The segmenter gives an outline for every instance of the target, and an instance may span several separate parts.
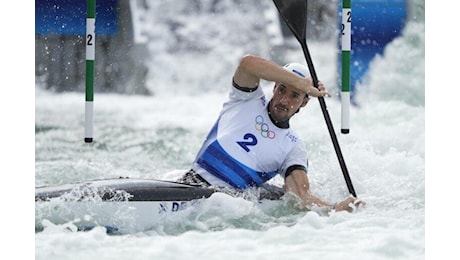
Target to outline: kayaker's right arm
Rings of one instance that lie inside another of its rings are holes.
[[[280,82],[289,85],[294,86],[300,91],[314,97],[326,96],[330,96],[322,83],[319,83],[319,89],[314,87],[312,78],[308,77],[306,78],[300,77],[288,71],[279,65],[269,60],[267,60],[258,56],[248,54],[242,58],[238,67],[237,68],[233,77],[233,81],[239,86],[247,88],[256,88],[259,84],[260,79],[275,82]]]

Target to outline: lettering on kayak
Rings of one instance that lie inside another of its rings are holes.
[[[174,201],[172,202],[168,202],[160,203],[159,206],[159,213],[176,212],[185,208],[187,204],[187,202],[186,201],[178,202]]]
[[[174,212],[179,210],[179,203],[177,202],[172,202],[172,210],[170,210]]]

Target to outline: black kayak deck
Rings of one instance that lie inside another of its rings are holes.
[[[188,201],[210,197],[214,192],[224,192],[231,195],[237,195],[243,192],[235,190],[231,191],[180,183],[171,181],[166,181],[150,179],[135,179],[120,177],[121,178],[91,180],[78,183],[36,187],[35,190],[35,201],[47,201],[51,199],[72,194],[68,197],[72,200],[83,200],[89,197],[97,197],[104,201],[128,200],[129,201]],[[284,190],[279,187],[271,185],[264,185],[258,189],[257,195],[258,199],[278,200],[284,195]],[[120,200],[120,191],[127,196]]]
[[[74,193],[77,196],[84,196],[97,194],[103,201],[110,201],[116,199],[116,196],[119,196],[119,191],[123,191],[129,194],[126,200],[133,201],[187,201],[204,198],[207,198],[217,191],[211,188],[185,184],[169,181],[164,181],[148,179],[113,178],[115,179],[106,179],[94,180],[78,183],[36,187],[35,192],[35,201],[46,201],[52,198],[60,197],[66,194]]]

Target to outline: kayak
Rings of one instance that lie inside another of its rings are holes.
[[[122,229],[139,230],[154,226],[175,213],[191,207],[218,194],[229,196],[230,193],[212,188],[167,181],[148,179],[114,178],[85,181],[78,183],[35,187],[35,228],[36,232],[42,231],[46,225],[60,225],[72,223],[70,228],[79,231],[89,230],[97,226],[104,226],[108,233],[124,232]],[[282,192],[269,188],[263,188],[256,196],[261,200],[273,200],[280,199]]]

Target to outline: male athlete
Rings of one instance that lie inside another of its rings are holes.
[[[180,181],[195,184],[240,190],[250,187],[261,186],[277,174],[281,175],[285,181],[284,190],[295,194],[299,198],[303,208],[310,209],[315,206],[329,210],[353,212],[352,205],[357,206],[364,203],[351,196],[338,203],[329,203],[317,197],[310,192],[307,173],[308,165],[307,153],[304,144],[297,134],[290,128],[289,119],[309,102],[309,96],[318,97],[331,96],[325,90],[323,84],[319,82],[319,89],[315,88],[312,80],[308,75],[306,67],[297,63],[288,64],[282,67],[273,62],[254,55],[246,55],[242,59],[234,74],[228,101],[224,105],[217,121],[210,131],[189,172],[184,175]],[[260,79],[275,82],[272,100],[266,100],[263,90],[259,85]]]

